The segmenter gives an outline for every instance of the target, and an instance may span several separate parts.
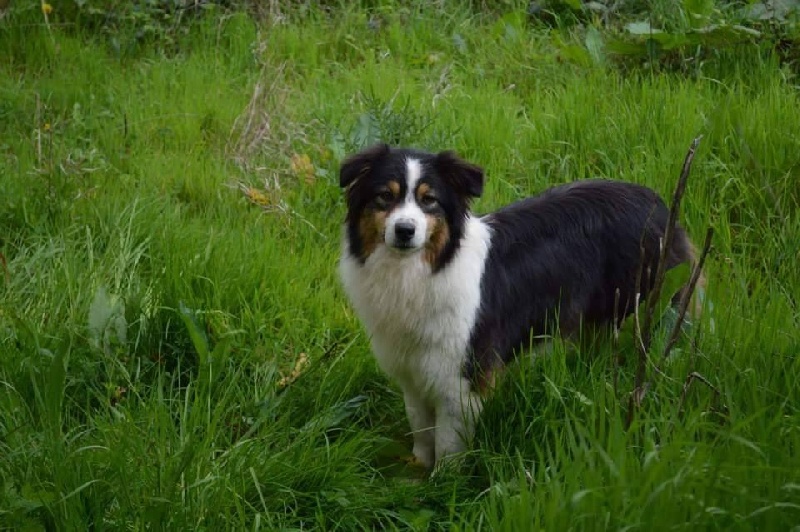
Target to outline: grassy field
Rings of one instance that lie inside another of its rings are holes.
[[[788,530],[800,523],[800,209],[800,105],[798,73],[751,45],[711,56],[689,73],[566,61],[563,52],[582,40],[529,27],[518,17],[479,16],[463,8],[387,9],[372,17],[358,10],[290,16],[271,26],[240,13],[211,11],[171,38],[129,49],[124,40],[59,25],[56,1],[48,24],[26,11],[0,24],[0,528],[27,530],[441,528],[503,530],[713,529]],[[514,366],[491,399],[465,464],[428,478],[403,464],[411,444],[399,391],[377,370],[364,334],[338,283],[335,267],[344,210],[337,172],[341,157],[377,139],[435,149],[452,148],[487,169],[488,183],[475,209],[482,212],[555,184],[599,175],[644,183],[669,196],[692,138],[702,134],[681,216],[695,241],[714,227],[705,316],[665,363],[655,353],[648,371],[649,390],[629,429],[624,426],[637,358],[630,333],[621,336],[619,364],[610,344],[579,352],[557,345],[553,356]],[[709,382],[685,382],[694,371]]]

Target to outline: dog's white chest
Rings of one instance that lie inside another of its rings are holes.
[[[425,382],[425,388],[435,384],[429,381],[445,378],[447,374],[460,373],[471,333],[480,304],[480,286],[490,242],[489,228],[479,219],[469,217],[460,248],[450,263],[434,275],[429,265],[422,260],[420,255],[403,256],[380,245],[363,265],[345,252],[340,263],[340,272],[346,292],[371,338],[372,346],[379,364],[390,376],[406,381],[410,379]]]

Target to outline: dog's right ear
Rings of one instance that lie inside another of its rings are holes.
[[[377,162],[389,153],[390,149],[389,145],[383,143],[375,145],[349,157],[341,164],[340,171],[340,188],[347,188],[357,180],[367,174]]]
[[[458,156],[452,151],[443,151],[436,155],[435,164],[438,170],[449,184],[466,197],[480,197],[483,191],[484,181],[484,172],[482,168],[463,159]]]

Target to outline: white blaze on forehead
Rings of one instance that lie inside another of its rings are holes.
[[[422,176],[422,164],[418,159],[408,158],[406,161],[406,172],[407,198],[408,198],[413,200],[416,187]]]
[[[385,236],[385,241],[389,246],[393,246],[395,242],[395,227],[398,222],[409,223],[415,226],[415,233],[410,243],[412,249],[420,249],[424,246],[427,235],[427,221],[425,215],[415,201],[415,191],[423,172],[422,164],[419,159],[406,158],[406,184],[407,190],[405,198],[389,216],[386,223]]]

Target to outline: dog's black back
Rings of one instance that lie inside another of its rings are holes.
[[[554,187],[539,195],[512,204],[484,217],[492,231],[491,248],[483,275],[481,307],[471,339],[472,352],[467,372],[472,379],[477,371],[490,371],[497,362],[510,360],[515,349],[528,345],[531,337],[551,333],[556,324],[562,336],[576,333],[582,324],[608,324],[617,316],[619,321],[634,311],[636,292],[644,299],[653,286],[670,210],[653,190],[638,185],[608,180],[587,180]],[[679,226],[666,256],[667,269],[693,259],[692,244]],[[619,289],[619,307],[615,309],[615,293]],[[641,267],[641,284],[637,290],[636,279]]]

